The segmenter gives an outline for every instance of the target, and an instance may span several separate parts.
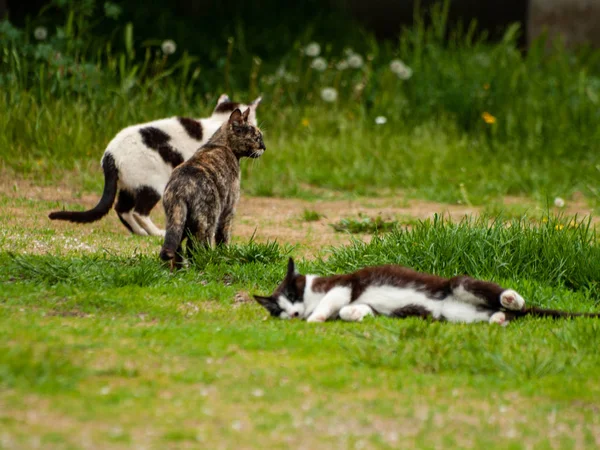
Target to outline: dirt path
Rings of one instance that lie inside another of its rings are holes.
[[[234,226],[234,239],[238,242],[246,242],[253,234],[258,241],[276,240],[281,243],[299,245],[299,253],[313,254],[329,246],[348,243],[353,237],[368,240],[370,235],[353,235],[337,232],[330,226],[343,218],[357,218],[359,214],[374,217],[379,215],[386,219],[429,218],[437,213],[459,219],[467,215],[477,215],[481,208],[407,199],[399,195],[392,197],[313,201],[284,198],[270,198],[242,196]],[[3,176],[0,185],[0,196],[3,200],[2,213],[3,226],[19,225],[34,229],[53,229],[58,234],[67,233],[84,236],[104,232],[128,235],[127,231],[119,222],[115,213],[111,211],[103,220],[87,225],[76,225],[64,222],[52,222],[47,219],[47,214],[50,210],[79,205],[91,209],[97,202],[100,194],[85,194],[77,198],[74,190],[66,184],[50,187],[38,186],[26,180]],[[565,214],[591,215],[592,211],[581,198],[569,202],[568,207],[563,210]],[[156,239],[131,236],[138,248],[156,247]],[[537,206],[528,199],[512,197],[504,199],[505,205],[524,204],[533,207]],[[164,227],[164,216],[160,204],[152,213],[153,219],[159,226]],[[324,216],[317,221],[306,221],[303,217],[305,210],[316,212]]]

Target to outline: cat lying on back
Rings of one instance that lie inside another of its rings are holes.
[[[346,321],[361,321],[365,316],[380,315],[402,318],[413,316],[463,323],[484,322],[506,325],[511,319],[527,315],[555,317],[570,317],[575,316],[600,317],[600,314],[580,314],[535,308],[526,308],[524,299],[514,290],[505,289],[494,283],[477,280],[467,276],[459,276],[448,279],[433,275],[421,273],[405,267],[394,265],[367,267],[350,274],[322,277],[314,275],[302,275],[296,272],[294,262],[290,257],[286,277],[271,296],[253,296],[272,316],[285,319],[292,318],[305,319],[309,322],[321,322],[338,317]]]
[[[219,128],[205,145],[188,160],[175,169],[166,187],[163,202],[167,220],[166,234],[160,257],[165,261],[171,261],[171,269],[182,262],[182,241],[188,238],[186,249],[188,256],[193,250],[195,245],[210,247],[214,244],[227,244],[230,239],[232,222],[240,195],[240,168],[239,161],[242,157],[259,158],[266,149],[261,131],[251,122],[249,108],[243,114],[237,108],[227,121]]]
[[[118,193],[115,209],[121,221],[133,234],[163,236],[164,232],[153,223],[149,216],[150,212],[160,200],[173,169],[191,157],[228,119],[232,111],[239,108],[250,111],[249,122],[256,126],[256,109],[261,100],[260,96],[248,106],[232,102],[224,93],[218,100],[215,110],[209,118],[195,119],[180,117],[173,117],[128,127],[120,131],[107,146],[101,161],[105,179],[104,191],[98,204],[92,209],[84,212],[74,211],[59,211],[50,213],[49,218],[53,220],[64,220],[80,223],[87,223],[99,220],[108,213]]]

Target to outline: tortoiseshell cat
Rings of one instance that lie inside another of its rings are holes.
[[[182,262],[182,241],[189,237],[186,248],[189,255],[195,245],[212,246],[214,242],[218,244],[227,244],[230,239],[232,222],[240,195],[240,168],[239,161],[241,157],[259,158],[266,149],[261,131],[249,121],[250,108],[242,114],[238,108],[210,139],[195,155],[175,169],[166,187],[163,199],[167,220],[166,234],[160,257],[166,261],[171,261],[171,267]]]
[[[535,308],[526,308],[524,299],[515,291],[490,282],[478,280],[467,276],[459,276],[448,279],[439,276],[421,273],[405,267],[394,265],[367,267],[350,274],[322,277],[314,275],[302,275],[296,272],[294,262],[290,257],[286,277],[271,296],[253,296],[272,316],[285,319],[294,318],[305,319],[309,322],[321,322],[338,317],[346,321],[361,321],[365,316],[382,315],[401,318],[412,316],[463,323],[486,322],[507,325],[510,320],[527,315],[555,317],[571,317],[575,316],[600,317],[600,314],[582,314]]]

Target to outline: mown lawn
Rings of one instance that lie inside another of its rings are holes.
[[[376,318],[358,324],[336,323],[316,324],[271,320],[257,304],[247,301],[247,294],[270,292],[284,274],[286,257],[301,250],[282,244],[238,240],[232,248],[198,255],[190,267],[172,275],[156,258],[160,240],[127,236],[121,229],[75,227],[63,236],[42,220],[28,224],[26,218],[46,214],[49,205],[43,201],[4,199],[0,259],[0,448],[484,448],[589,448],[600,445],[600,353],[600,321],[592,319],[553,321],[529,318],[504,327]],[[450,223],[440,219],[415,223],[369,242],[328,249],[300,262],[301,270],[330,274],[369,264],[395,262],[445,275],[465,273],[495,280],[520,291],[530,304],[580,311],[598,311],[600,249],[593,228],[582,222],[551,217],[537,221],[477,221]],[[11,206],[18,206],[24,217],[21,222],[10,219]]]

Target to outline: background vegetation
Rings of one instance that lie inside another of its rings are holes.
[[[418,196],[443,201],[480,203],[500,195],[533,195],[539,199],[581,192],[594,202],[598,202],[600,91],[600,53],[590,50],[568,52],[558,43],[535,42],[525,54],[516,48],[519,25],[508,27],[502,40],[490,43],[474,23],[447,30],[447,3],[438,5],[428,13],[418,11],[413,25],[405,29],[397,41],[379,41],[346,19],[331,20],[323,11],[300,30],[296,23],[285,34],[267,26],[255,33],[254,21],[236,22],[223,29],[232,33],[225,37],[218,33],[198,55],[188,52],[189,40],[175,41],[175,53],[163,52],[163,40],[136,38],[137,25],[122,18],[117,4],[103,3],[104,20],[96,20],[100,5],[93,2],[74,3],[56,0],[51,8],[19,29],[4,21],[0,26],[1,45],[0,95],[0,144],[3,166],[47,181],[64,177],[64,171],[77,170],[77,182],[87,190],[99,190],[102,183],[97,161],[109,140],[118,130],[130,124],[171,115],[207,116],[221,91],[243,101],[263,94],[259,120],[267,132],[269,153],[246,172],[255,172],[245,180],[244,190],[259,195],[307,195],[314,186],[346,192],[376,194],[384,189],[403,189]],[[41,25],[45,31],[44,39],[35,39]],[[51,12],[53,21],[48,24],[45,14]]]

